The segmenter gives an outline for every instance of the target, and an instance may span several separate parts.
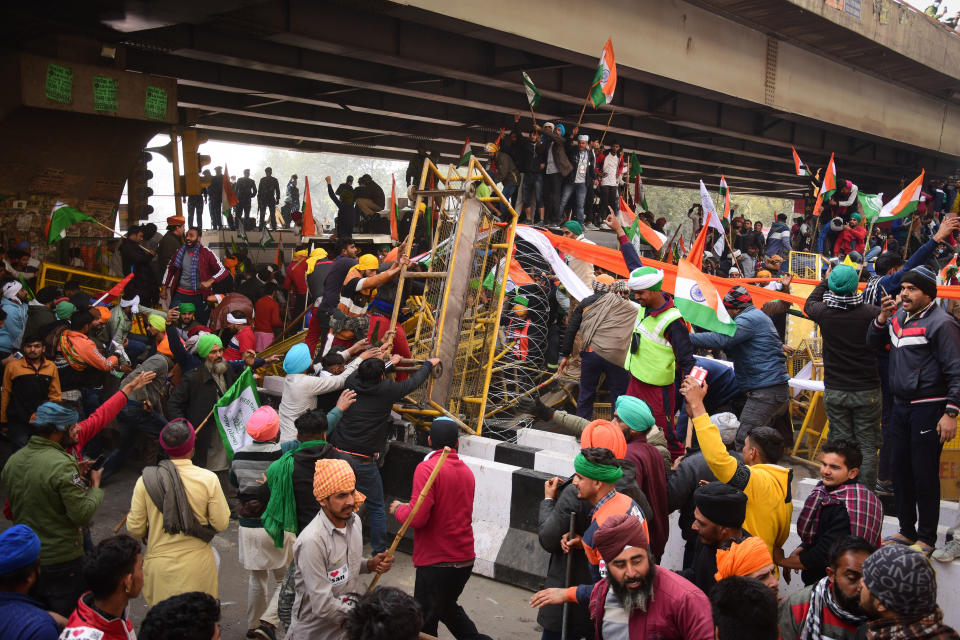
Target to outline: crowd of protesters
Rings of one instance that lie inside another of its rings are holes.
[[[28,245],[9,250],[0,277],[1,431],[13,451],[0,474],[12,527],[0,534],[0,636],[22,638],[132,638],[128,602],[142,595],[150,609],[139,631],[140,638],[217,638],[219,571],[211,540],[238,519],[237,552],[249,579],[245,621],[248,638],[409,638],[435,634],[442,622],[456,638],[488,638],[458,602],[476,560],[473,524],[474,474],[457,453],[460,431],[455,421],[439,416],[429,428],[430,453],[415,468],[411,501],[387,503],[379,463],[396,431],[391,407],[427,381],[440,359],[400,366],[411,355],[404,332],[389,329],[398,277],[411,260],[359,252],[350,234],[356,216],[377,213],[385,204],[365,176],[328,189],[338,208],[336,255],[299,245],[287,264],[256,265],[242,252],[221,257],[203,243],[203,230],[174,215],[153,245],[142,227],[130,228],[117,248],[120,276],[129,277],[121,296],[97,300],[71,282],[37,288]],[[644,263],[653,248],[635,247],[616,214],[629,170],[615,140],[606,147],[558,124],[546,123],[486,145],[489,171],[527,221],[559,225],[568,241],[590,244],[584,233],[604,225],[614,232],[630,277],[619,280],[582,258],[563,256],[593,295],[573,300],[547,271],[514,293],[505,335],[513,354],[542,342],[538,364],[564,375],[579,361],[580,391],[575,415],[546,404],[532,392],[517,405],[541,422],[579,436],[573,476],[547,480],[538,518],[540,544],[550,557],[544,588],[531,598],[544,638],[892,638],[956,638],[942,620],[930,556],[945,562],[960,556],[960,540],[938,547],[940,451],[955,434],[960,403],[960,325],[938,297],[938,286],[954,284],[947,264],[957,250],[956,185],[938,184],[922,209],[875,240],[866,238],[856,185],[844,180],[817,219],[776,217],[769,226],[733,215],[727,227],[732,245],[703,257],[705,271],[733,278],[767,278],[771,286],[788,292],[791,280],[783,261],[792,250],[815,250],[835,259],[801,310],[819,326],[823,342],[825,404],[831,432],[820,453],[820,480],[795,520],[801,546],[784,549],[793,519],[793,477],[783,453],[793,442],[784,327],[789,301],[756,302],[748,289],[734,281],[721,303],[737,329],[732,335],[690,328],[664,286],[664,270]],[[214,406],[245,372],[280,365],[285,376],[278,408],[260,406],[245,425],[251,443],[233,452],[208,424]],[[380,587],[364,595],[360,575],[390,571],[386,520],[413,518],[415,592]],[[140,470],[121,535],[94,542],[88,530],[114,474],[125,466]],[[681,567],[659,565],[669,538],[681,536],[685,551]],[[305,338],[269,359],[256,355],[305,324]],[[883,538],[883,496],[896,503],[900,530]],[[612,420],[593,419],[601,377],[611,400]],[[778,576],[796,571],[805,588],[782,599]],[[407,185],[416,184],[425,156],[421,148],[407,172]],[[235,188],[248,200],[257,193],[247,172]],[[425,502],[411,507],[446,455]],[[363,505],[371,554],[365,555],[359,506]],[[480,297],[490,300],[497,284],[477,283]],[[541,327],[528,316],[537,307],[549,319]],[[652,228],[662,230],[665,220],[643,213]],[[680,511],[679,531],[667,518]]]

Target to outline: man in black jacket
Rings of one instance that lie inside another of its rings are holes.
[[[820,326],[823,344],[824,378],[824,398],[826,414],[830,424],[829,441],[840,439],[859,444],[864,461],[860,470],[860,481],[873,491],[877,478],[877,454],[881,438],[881,391],[876,348],[866,343],[867,329],[879,312],[879,308],[863,302],[862,294],[857,290],[859,272],[851,266],[841,264],[831,269],[823,280],[810,294],[804,307],[804,313]]]
[[[317,344],[324,345],[330,325],[331,315],[338,304],[340,299],[340,292],[348,271],[357,263],[357,249],[353,240],[348,237],[339,237],[337,244],[337,250],[338,256],[329,264],[318,264],[315,270],[321,270],[324,279],[322,295],[316,299],[314,312],[311,317],[305,342],[310,350],[311,355],[315,352]]]
[[[567,145],[567,155],[573,169],[565,178],[560,204],[561,216],[568,202],[572,202],[572,209],[571,220],[575,220],[582,225],[586,225],[584,209],[586,202],[593,202],[593,183],[595,175],[595,157],[593,151],[588,147],[589,137],[584,134],[577,136],[578,127],[574,127],[573,134],[577,140],[570,140]],[[583,227],[589,229],[596,229],[591,225]]]
[[[943,444],[953,438],[957,430],[957,416],[960,409],[960,324],[934,301],[937,295],[936,274],[921,265],[906,273],[901,280],[900,311],[892,297],[885,295],[880,313],[868,329],[868,343],[878,347],[890,343],[890,386],[894,399],[891,422],[893,478],[900,529],[896,537],[907,544],[916,544],[926,551],[932,551],[936,543],[940,501],[939,459]]]
[[[258,206],[258,227],[261,232],[265,227],[265,215],[269,216],[269,221],[273,230],[276,230],[276,217],[274,214],[274,209],[279,202],[280,196],[280,190],[278,180],[272,176],[272,168],[269,167],[265,168],[265,176],[260,179],[257,192]]]
[[[345,388],[357,391],[357,402],[344,415],[336,429],[328,435],[328,440],[344,454],[356,474],[356,488],[365,495],[369,514],[370,542],[375,555],[387,549],[386,520],[382,480],[377,462],[386,447],[391,426],[390,415],[393,404],[422,385],[427,379],[433,367],[441,361],[437,358],[430,358],[416,372],[403,382],[384,379],[386,365],[380,358],[368,358],[346,381]],[[395,364],[399,361],[399,355],[390,360]]]
[[[717,571],[716,555],[718,550],[748,535],[742,528],[746,512],[747,496],[741,491],[725,483],[715,481],[698,487],[694,492],[693,497],[695,504],[693,530],[697,535],[693,561],[691,566],[683,570],[680,575],[689,580],[708,595],[716,583],[715,575]]]
[[[256,184],[250,177],[250,169],[244,169],[243,176],[237,181],[236,188],[236,193],[238,200],[236,225],[246,230],[246,222],[249,218],[252,206],[252,199],[257,193],[257,188]]]

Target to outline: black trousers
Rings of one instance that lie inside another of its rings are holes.
[[[246,224],[246,220],[249,219],[252,206],[252,199],[249,198],[245,199],[242,198],[238,200],[238,204],[236,208],[236,218],[237,218],[235,226],[238,227]]]
[[[188,228],[195,226],[202,230],[202,222],[204,203],[202,196],[189,196],[187,201],[188,211]],[[194,216],[196,216],[196,225],[194,225]]]
[[[273,213],[274,211],[275,203],[260,201],[262,202],[258,202],[258,228],[262,231],[265,227],[265,215],[268,216],[268,221],[273,231],[277,229],[276,222],[276,218]]]
[[[465,640],[489,637],[478,633],[476,626],[461,606],[457,602],[472,572],[472,567],[425,566],[416,568],[415,592],[414,597],[423,611],[424,621],[422,632],[436,637],[439,623],[442,622],[457,640]]]
[[[940,484],[939,479],[939,458],[943,447],[937,431],[937,424],[945,409],[945,402],[913,404],[901,404],[894,402],[890,429],[891,437],[892,477],[901,535],[911,540],[918,540],[932,546],[936,545],[939,520]]]
[[[36,599],[42,602],[51,610],[68,618],[77,605],[78,598],[87,590],[87,584],[82,574],[83,556],[76,559],[63,563],[41,566],[38,580],[34,587],[32,594]]]

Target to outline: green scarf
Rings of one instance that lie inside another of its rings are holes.
[[[578,453],[574,460],[574,466],[576,473],[584,477],[601,482],[613,484],[617,482],[623,475],[623,471],[619,466],[598,464],[590,461],[581,453]]]
[[[305,449],[321,445],[327,444],[325,440],[314,440],[302,443],[299,447],[286,453],[270,465],[266,473],[267,483],[270,488],[271,493],[269,501],[265,510],[261,517],[264,528],[271,537],[276,548],[282,548],[284,544],[284,533],[288,531],[295,534],[299,534],[296,503],[292,476],[295,454]]]

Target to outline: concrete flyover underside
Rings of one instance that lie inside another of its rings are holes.
[[[613,37],[620,78],[614,100],[615,110],[586,108],[584,132],[599,136],[610,118],[608,137],[639,154],[646,184],[693,188],[701,178],[715,184],[722,172],[735,192],[793,197],[803,194],[807,182],[794,176],[790,148],[794,145],[810,167],[821,167],[834,151],[841,176],[855,178],[864,190],[894,192],[902,179],[911,179],[924,167],[931,178],[953,173],[960,144],[960,105],[954,102],[960,39],[921,16],[882,26],[840,14],[811,0],[623,0],[526,2],[487,0],[480,6],[460,0],[410,0],[406,2],[276,0],[259,2],[221,0],[208,8],[172,0],[159,7],[140,2],[113,0],[126,19],[106,23],[95,13],[53,24],[32,16],[50,34],[69,32],[119,44],[122,68],[177,78],[181,121],[207,130],[213,138],[319,151],[408,159],[421,139],[445,161],[457,157],[465,137],[476,143],[491,140],[521,112],[523,130],[531,126],[519,74],[526,69],[544,95],[536,119],[576,122],[604,40]]]

